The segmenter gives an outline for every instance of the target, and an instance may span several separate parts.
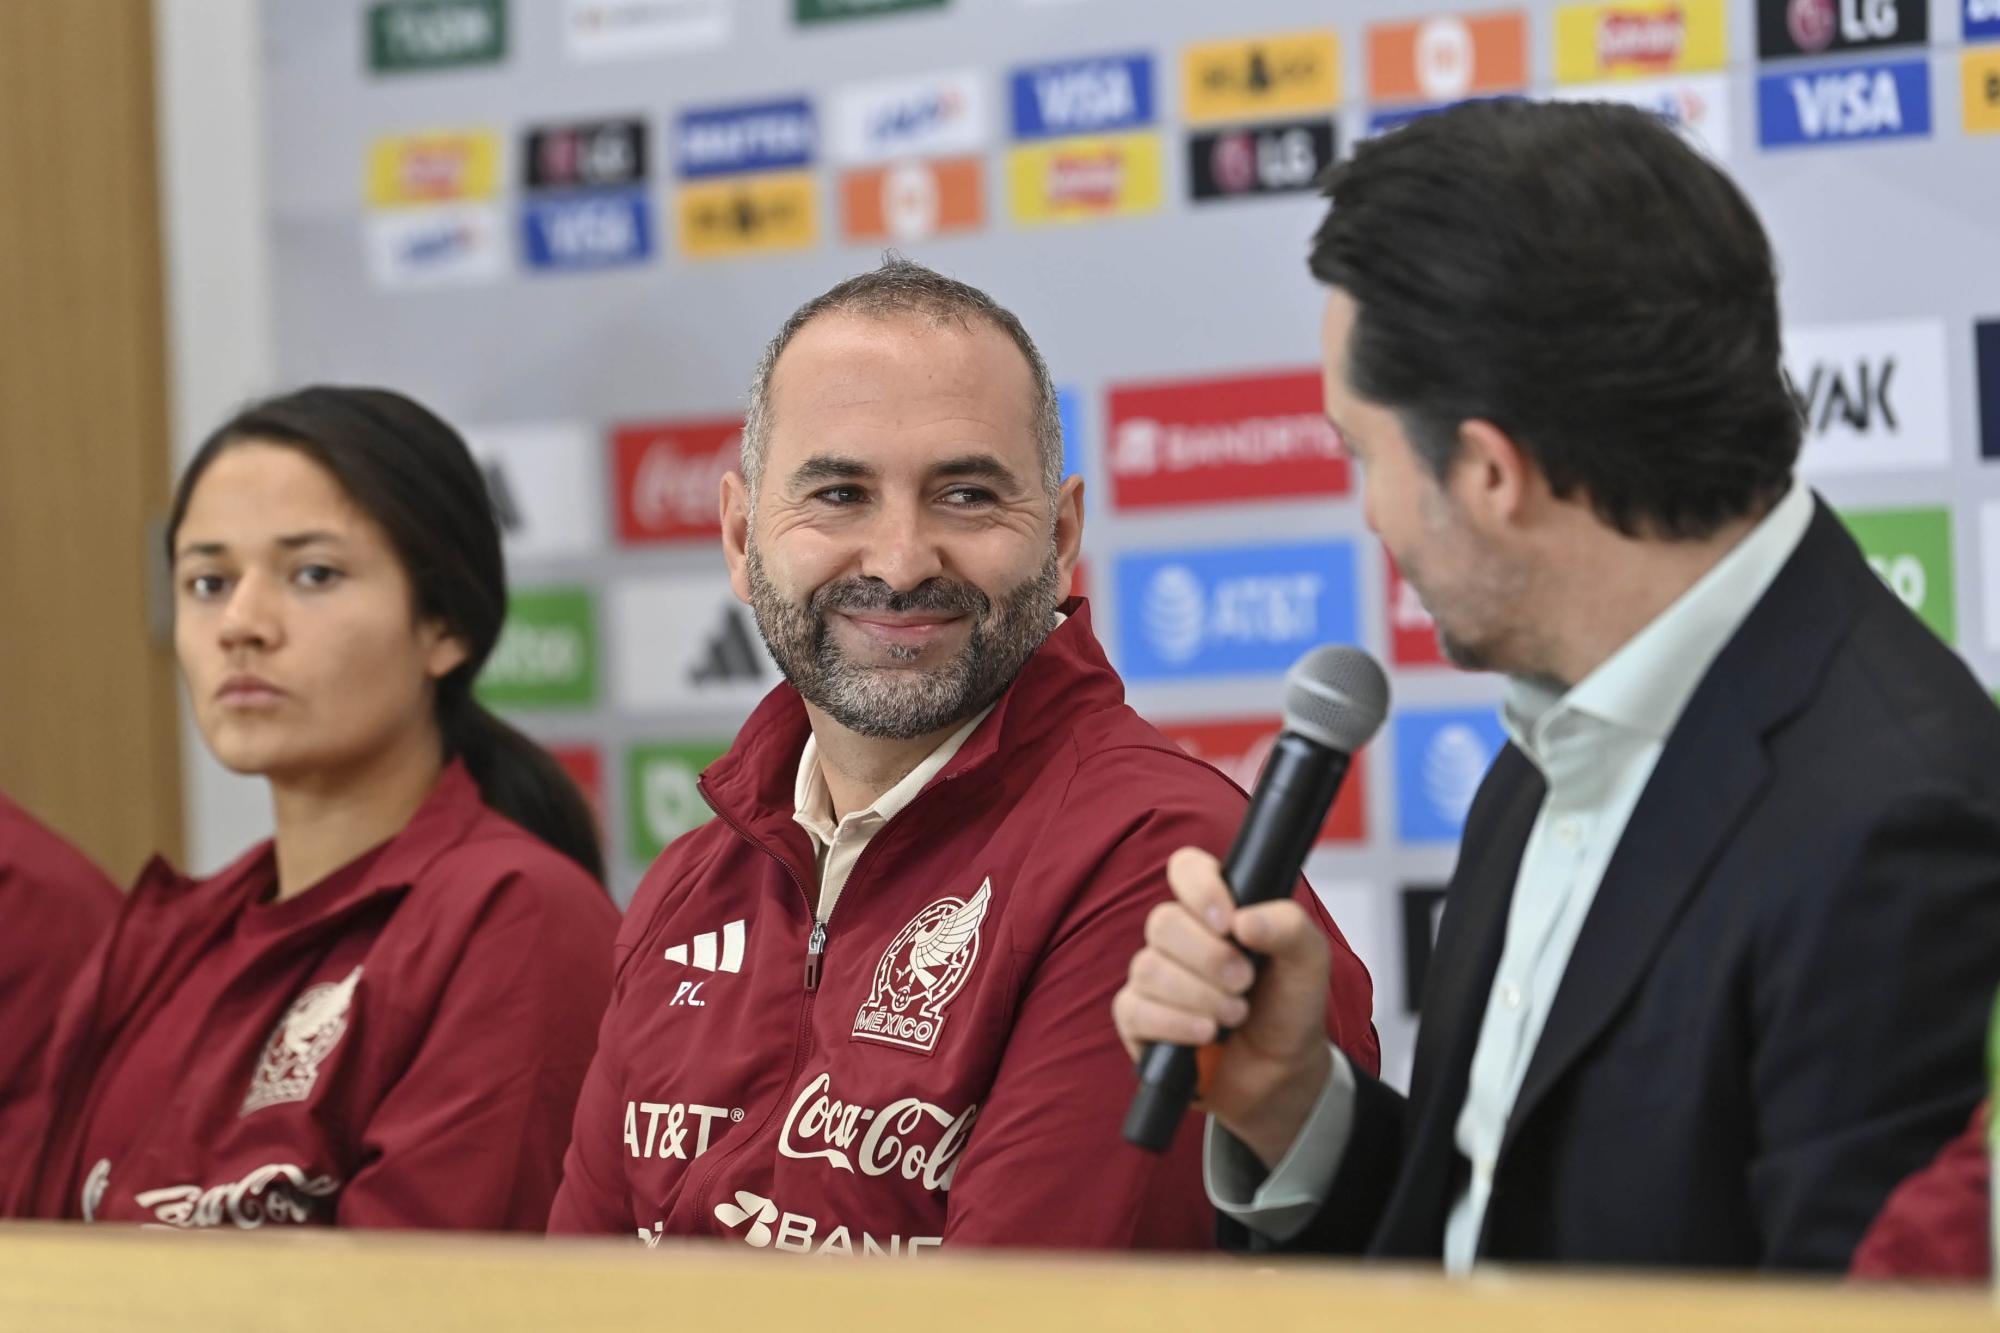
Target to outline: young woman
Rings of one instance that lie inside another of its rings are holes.
[[[276,834],[214,877],[190,881],[154,861],[63,1003],[39,1099],[44,1151],[10,1201],[13,1214],[187,1228],[291,1223],[540,1230],[557,1186],[573,1108],[608,994],[616,911],[603,889],[595,829],[584,802],[551,757],[478,705],[470,686],[500,632],[507,605],[500,540],[479,472],[459,436],[420,405],[388,391],[313,387],[248,408],[207,440],[178,485],[167,533],[175,585],[176,649],[203,738],[226,767],[268,780]]]

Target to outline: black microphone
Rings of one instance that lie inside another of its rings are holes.
[[[1381,668],[1365,651],[1346,645],[1327,645],[1308,652],[1288,671],[1282,730],[1261,773],[1239,831],[1223,863],[1221,871],[1237,905],[1246,906],[1290,895],[1355,753],[1376,733],[1388,711],[1389,685]],[[1125,1141],[1158,1154],[1168,1149],[1194,1095],[1198,1072],[1195,1048],[1154,1041],[1142,1053],[1137,1066],[1139,1082],[1123,1126]],[[1254,965],[1262,960],[1245,949]]]

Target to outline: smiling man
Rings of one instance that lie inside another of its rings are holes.
[[[724,480],[721,515],[731,578],[785,676],[700,784],[720,818],[669,846],[641,886],[618,942],[616,988],[579,1115],[551,1230],[730,1236],[754,1246],[818,1253],[908,1253],[944,1244],[1151,1248],[1208,1246],[1214,1229],[1192,1127],[1164,1158],[1126,1147],[1117,1136],[1131,1068],[1105,1015],[1151,907],[1165,900],[1164,856],[1183,842],[1223,852],[1244,809],[1243,795],[1212,769],[1184,755],[1128,708],[1080,600],[1062,601],[1081,544],[1082,481],[1061,479],[1061,429],[1046,366],[1019,321],[980,291],[894,257],[801,307],[768,347],[753,384],[739,475]],[[1368,977],[1303,883],[1298,899],[1330,941],[1334,964],[1325,1006],[1327,1036],[1363,1067],[1376,1066]]]

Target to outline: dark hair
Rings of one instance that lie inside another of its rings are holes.
[[[462,758],[487,804],[604,880],[602,855],[591,811],[567,774],[544,749],[483,707],[472,695],[472,683],[498,640],[508,608],[502,541],[482,474],[461,437],[440,418],[405,396],[383,389],[312,386],[247,406],[209,436],[188,465],[176,488],[166,535],[169,560],[195,484],[220,453],[252,440],[293,447],[327,470],[356,504],[387,533],[411,581],[418,615],[438,618],[466,649],[466,659],[436,683],[436,713],[447,754]]]
[[[1439,478],[1453,461],[1463,420],[1488,419],[1518,442],[1560,497],[1582,490],[1600,519],[1629,537],[1702,538],[1732,519],[1762,512],[1783,493],[1799,450],[1802,423],[1782,367],[1776,273],[1769,243],[1751,207],[1730,180],[1653,114],[1622,105],[1495,100],[1463,103],[1371,140],[1327,174],[1328,214],[1314,238],[1309,265],[1316,277],[1349,293],[1358,308],[1345,371],[1356,392],[1397,411],[1416,449]]]

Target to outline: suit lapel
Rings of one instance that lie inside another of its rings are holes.
[[[1436,948],[1427,971],[1412,1078],[1405,1165],[1371,1248],[1380,1255],[1437,1254],[1450,1197],[1455,1122],[1466,1095],[1472,1053],[1504,939],[1518,867],[1546,789],[1540,776],[1522,753],[1509,744],[1500,754],[1467,818],[1465,839],[1451,880]]]
[[[1806,703],[1853,610],[1844,583],[1852,574],[1873,578],[1833,516],[1821,505],[1801,544],[1702,681],[1669,738],[1604,875],[1571,955],[1509,1118],[1501,1157],[1552,1088],[1608,1026],[1638,985],[1684,907],[1707,877],[1707,869],[1770,778],[1764,736]]]

